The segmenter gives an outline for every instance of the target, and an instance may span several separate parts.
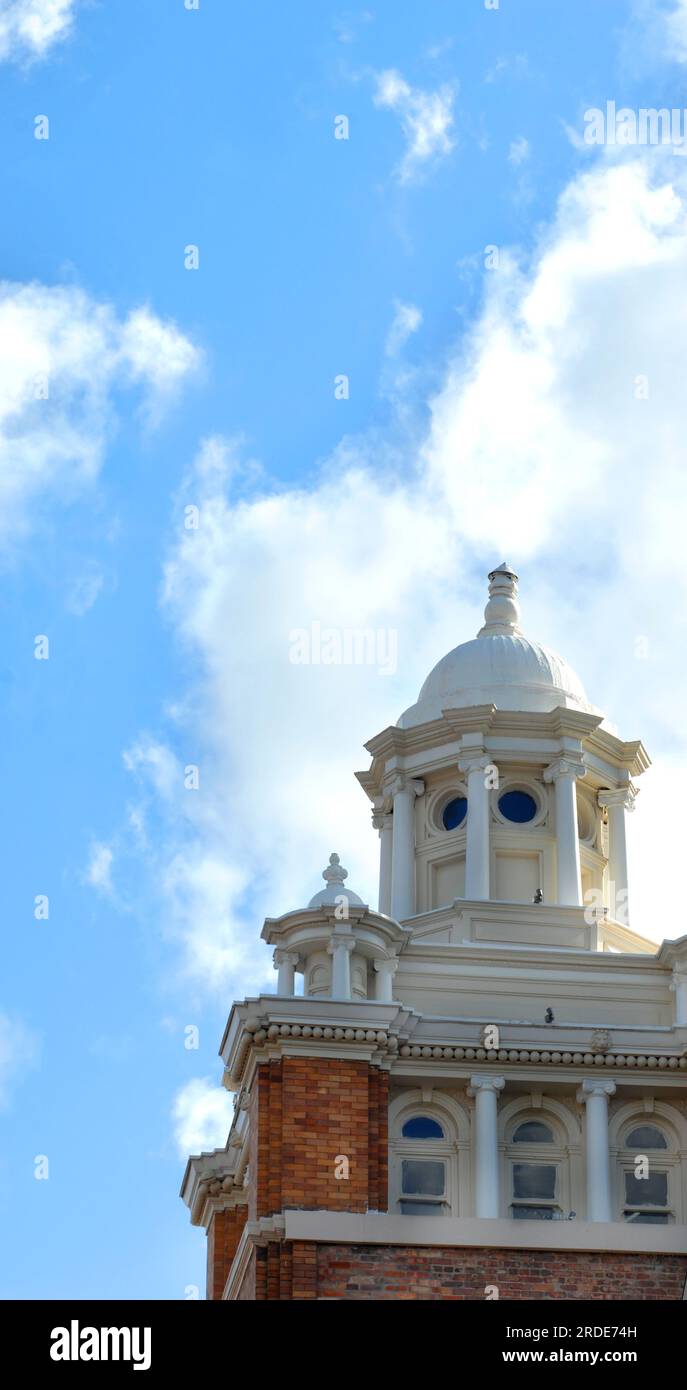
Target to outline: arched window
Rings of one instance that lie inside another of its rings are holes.
[[[553,1143],[555,1138],[549,1126],[539,1121],[529,1120],[518,1126],[513,1135],[513,1143]]]
[[[409,1092],[395,1099],[390,1109],[390,1181],[391,1209],[408,1216],[437,1216],[458,1214],[459,1147],[464,1147],[468,1159],[470,1142],[468,1120],[457,1103],[450,1097],[439,1098],[437,1092],[428,1105],[420,1092]],[[460,1145],[458,1141],[459,1128],[464,1133]]]
[[[546,1220],[559,1219],[564,1215],[563,1206],[567,1202],[568,1180],[568,1168],[567,1155],[557,1127],[549,1120],[527,1116],[514,1118],[506,1152],[508,1175],[508,1199],[510,1214],[513,1219],[530,1219]]]
[[[413,1117],[405,1122],[402,1128],[402,1137],[410,1139],[441,1139],[445,1138],[444,1132],[439,1122],[429,1116],[419,1115]]]
[[[440,1124],[430,1116],[416,1115],[407,1120],[402,1127],[402,1137],[410,1143],[400,1151],[400,1211],[406,1215],[442,1215],[447,1206],[447,1177],[445,1157],[429,1152],[436,1141],[446,1138]]]
[[[667,1149],[668,1145],[664,1135],[655,1125],[640,1125],[630,1131],[625,1138],[625,1147],[632,1149]]]
[[[671,1190],[679,1173],[675,1171],[675,1156],[670,1160],[670,1147],[665,1133],[655,1123],[633,1123],[623,1138],[623,1151],[621,1159],[622,1211],[624,1221],[640,1224],[668,1224],[675,1219]]]

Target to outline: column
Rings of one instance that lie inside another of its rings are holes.
[[[687,1026],[687,961],[673,963],[672,977],[670,987],[674,995],[675,1004],[674,1019],[675,1026],[682,1027]]]
[[[424,782],[401,775],[392,784],[393,806],[392,868],[391,881],[391,916],[399,922],[414,915],[416,910],[415,895],[415,850],[414,805],[416,796],[424,794]]]
[[[462,758],[458,764],[459,770],[467,776],[467,800],[465,898],[487,900],[490,896],[489,788],[487,784],[486,769],[494,767],[487,755]]]
[[[379,831],[380,845],[380,861],[378,911],[385,915],[391,915],[392,887],[392,853],[393,817],[383,801],[379,806],[375,806],[372,819],[373,827]]]
[[[634,810],[636,791],[631,785],[615,790],[602,790],[598,796],[598,803],[603,808],[607,808],[608,821],[609,855],[608,864],[610,916],[622,925],[629,925],[628,894],[628,876],[625,813]]]
[[[341,936],[332,935],[330,943],[327,949],[332,958],[331,999],[351,1000],[351,978],[350,957],[355,947],[355,940],[351,935]]]
[[[475,1100],[473,1127],[473,1169],[475,1189],[475,1215],[479,1217],[498,1218],[500,1209],[497,1104],[498,1093],[506,1084],[502,1077],[476,1075],[471,1078],[467,1094]]]
[[[595,1222],[609,1222],[613,1220],[610,1164],[608,1140],[608,1100],[615,1092],[615,1082],[604,1080],[586,1079],[577,1095],[578,1101],[586,1104],[586,1168],[587,1220]]]
[[[295,971],[299,961],[299,956],[298,952],[277,948],[274,953],[273,958],[274,968],[278,970],[277,991],[278,996],[292,996],[295,991]]]
[[[375,999],[380,1002],[393,1002],[393,981],[398,965],[398,961],[395,957],[391,959],[375,959],[373,963],[375,972]]]
[[[555,794],[555,807],[557,859],[557,902],[562,905],[582,905],[579,840],[577,817],[576,782],[587,774],[583,763],[566,758],[562,758],[544,770],[544,782],[554,782]]]

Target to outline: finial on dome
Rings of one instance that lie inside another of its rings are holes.
[[[309,903],[310,908],[335,905],[340,903],[342,896],[353,906],[363,906],[362,899],[349,888],[343,887],[349,872],[341,865],[339,854],[331,853],[329,863],[322,873],[322,877],[325,879],[326,887],[314,896]]]
[[[322,876],[327,883],[339,883],[343,884],[348,875],[348,871],[340,865],[340,856],[336,853],[331,853],[329,861],[329,866],[322,871]]]
[[[489,573],[489,599],[484,611],[485,624],[478,633],[478,637],[501,635],[520,635],[522,630],[519,625],[520,611],[517,600],[518,586],[518,575],[505,561]]]

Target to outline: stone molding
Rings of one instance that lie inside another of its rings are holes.
[[[313,1049],[313,1053],[323,1044],[331,1056],[331,1044],[336,1044],[337,1049],[358,1048],[363,1043],[374,1050],[370,1060],[386,1058],[489,1063],[518,1065],[527,1064],[568,1067],[613,1068],[617,1070],[687,1071],[687,1050],[668,1052],[609,1051],[605,1037],[606,1050],[598,1050],[598,1030],[592,1030],[590,1044],[583,1049],[512,1047],[495,1049],[438,1042],[412,1043],[401,1040],[396,1034],[382,1029],[337,1025],[270,1022],[266,1019],[260,1022],[247,1022],[244,1029],[245,1058],[253,1051],[280,1049],[282,1043],[291,1044],[295,1041],[300,1045],[299,1050]]]

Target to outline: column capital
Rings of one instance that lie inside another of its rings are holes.
[[[392,826],[393,820],[391,811],[385,811],[373,809],[372,816],[372,824],[374,829],[381,831]]]
[[[617,806],[622,808],[627,812],[632,812],[635,808],[637,789],[631,784],[618,789],[601,789],[598,794],[598,803],[601,808],[605,808]]]
[[[492,1092],[497,1093],[505,1087],[505,1080],[503,1077],[479,1074],[471,1077],[469,1086],[466,1093],[471,1098],[481,1092]]]
[[[554,782],[561,778],[581,779],[586,776],[587,770],[583,761],[567,756],[561,756],[544,769],[543,776],[544,781],[548,783]]]
[[[333,955],[338,950],[343,950],[347,952],[354,952],[356,945],[355,937],[349,936],[339,936],[333,934],[327,947],[327,953]]]
[[[399,963],[397,956],[382,958],[375,958],[373,962],[374,970],[381,973],[385,972],[393,976],[397,971]]]
[[[597,1096],[604,1096],[609,1098],[615,1094],[616,1090],[616,1086],[613,1081],[600,1078],[589,1079],[584,1081],[577,1093],[577,1099],[579,1103],[586,1102],[592,1097]]]
[[[294,970],[298,965],[300,958],[298,951],[290,951],[284,948],[276,948],[273,954],[273,965],[275,969],[279,969],[283,965],[293,966]]]
[[[494,766],[492,758],[487,753],[479,753],[471,754],[467,753],[463,756],[460,756],[457,763],[457,767],[459,771],[467,775],[477,772],[484,772],[486,769]]]
[[[389,785],[389,792],[392,797],[404,792],[409,792],[415,797],[423,795],[425,791],[425,783],[421,779],[413,778],[411,775],[404,772],[397,773]]]

